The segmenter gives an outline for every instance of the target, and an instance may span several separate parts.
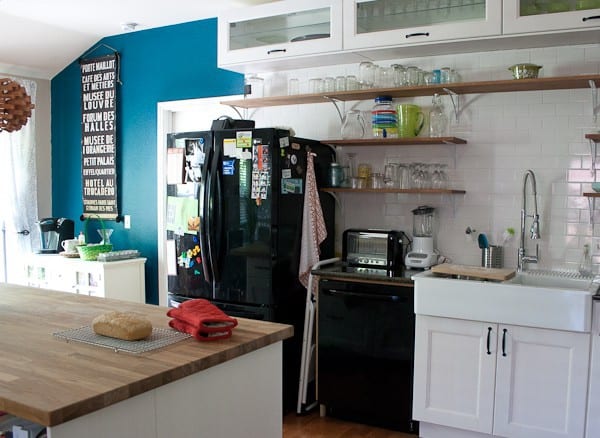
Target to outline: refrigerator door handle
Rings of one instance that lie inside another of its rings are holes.
[[[214,223],[220,220],[221,212],[221,189],[218,170],[221,158],[220,146],[215,142],[210,162],[208,164],[209,169],[207,182],[208,186],[206,202],[206,210],[207,216],[205,221],[206,227],[206,232],[205,237],[207,241],[208,255],[213,281],[217,283],[220,279],[218,268],[218,256],[219,252],[217,247],[221,231],[221,226]],[[216,215],[215,208],[217,209]]]
[[[201,181],[199,187],[199,197],[198,195],[200,223],[199,238],[202,261],[202,266],[204,277],[207,282],[212,284],[212,273],[209,267],[210,260],[209,247],[207,240],[208,227],[207,226],[209,216],[208,207],[209,206],[210,186],[208,182],[209,173],[209,164],[211,160],[212,148],[207,148],[205,156],[205,163],[202,169]]]

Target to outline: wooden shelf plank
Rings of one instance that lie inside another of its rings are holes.
[[[464,194],[467,192],[464,190],[450,189],[398,189],[394,188],[372,189],[359,189],[345,188],[341,187],[339,188],[322,188],[321,191],[335,193],[401,193],[424,194]]]
[[[412,137],[410,138],[371,138],[349,139],[322,140],[322,143],[328,144],[334,146],[379,146],[424,145],[457,144],[467,144],[466,140],[455,137]]]
[[[253,98],[221,101],[221,104],[243,108],[249,108],[316,103],[324,103],[333,100],[345,101],[366,100],[373,99],[380,95],[389,95],[395,98],[423,96],[430,96],[435,93],[444,94],[446,88],[458,94],[467,94],[524,91],[589,88],[589,81],[593,81],[597,87],[600,87],[600,75],[594,74],[592,75],[583,75],[513,80],[515,79],[489,81],[465,82],[407,87],[370,89],[327,93],[305,94],[290,96],[277,96],[261,98]]]
[[[600,192],[584,192],[583,195],[584,197],[588,197],[595,198],[600,197]]]
[[[599,142],[600,140],[600,133],[593,133],[591,134],[587,134],[586,133],[585,138],[591,140],[595,142]]]

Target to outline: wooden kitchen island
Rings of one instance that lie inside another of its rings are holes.
[[[291,326],[244,319],[240,318],[231,338],[214,342],[201,342],[190,338],[147,353],[132,354],[58,338],[52,333],[89,325],[95,316],[109,310],[141,312],[149,318],[155,328],[168,328],[168,318],[164,307],[9,285],[0,285],[0,410],[48,427],[50,438],[92,438],[117,437],[121,438],[208,437],[282,437],[282,341],[294,334]]]

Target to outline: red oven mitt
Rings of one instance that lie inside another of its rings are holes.
[[[229,338],[232,334],[231,330],[227,329],[219,332],[202,332],[197,328],[182,321],[177,319],[173,319],[169,321],[169,326],[173,328],[178,331],[187,333],[191,335],[195,338],[200,341],[212,341],[216,340]]]
[[[238,322],[236,319],[229,316],[216,306],[205,299],[195,299],[182,302],[178,308],[173,308],[168,311],[167,315],[185,323],[203,333],[217,333],[232,329],[237,326]]]

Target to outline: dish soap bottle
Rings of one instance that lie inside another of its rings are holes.
[[[580,262],[578,271],[581,275],[588,276],[592,275],[592,263],[590,251],[590,244],[584,244],[582,257]]]
[[[442,102],[441,96],[436,93],[433,97],[432,102],[432,108],[429,114],[430,132],[430,137],[442,137],[447,134],[448,118],[446,114],[444,106]]]

